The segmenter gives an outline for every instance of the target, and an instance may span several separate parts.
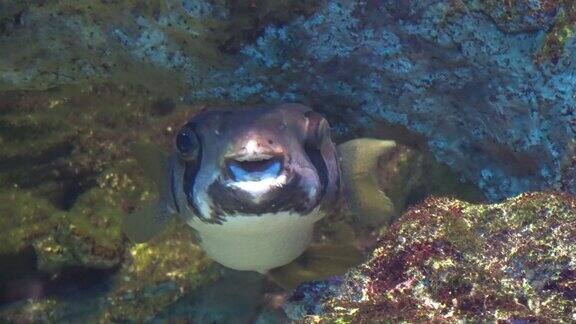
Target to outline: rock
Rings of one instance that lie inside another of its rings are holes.
[[[575,122],[574,81],[574,7],[556,2],[551,12],[564,12],[555,19],[547,17],[542,25],[527,23],[516,15],[517,25],[508,27],[517,32],[507,32],[503,23],[497,24],[487,13],[498,15],[474,1],[411,1],[400,4],[396,1],[357,3],[346,1],[332,1],[310,18],[298,19],[291,24],[268,28],[256,42],[243,48],[245,58],[228,83],[223,83],[230,75],[222,72],[205,91],[194,91],[191,97],[196,100],[206,100],[218,96],[239,100],[296,100],[308,103],[327,115],[339,134],[345,137],[363,135],[388,136],[401,142],[419,141],[429,147],[435,157],[481,187],[491,200],[498,200],[527,191],[560,186],[562,165],[572,152],[572,142],[576,133]],[[544,31],[553,19],[554,25],[549,34]]]
[[[127,249],[127,255],[120,266],[119,270],[113,273],[108,273],[98,281],[81,287],[74,287],[65,294],[54,297],[45,297],[22,301],[0,308],[0,317],[12,322],[61,321],[101,321],[105,322],[132,321],[150,321],[175,302],[193,293],[200,287],[214,282],[219,274],[213,262],[206,257],[199,247],[193,244],[193,239],[189,230],[178,222],[173,222],[165,233],[148,243],[136,245]]]
[[[475,205],[449,198],[431,198],[408,211],[384,234],[370,258],[362,265],[348,272],[343,278],[305,284],[296,290],[285,306],[286,313],[294,319],[312,321],[368,323],[390,321],[520,321],[524,320],[537,322],[558,321],[571,322],[576,318],[576,198],[565,193],[543,192],[524,194],[499,204]]]
[[[36,239],[44,236],[53,231],[59,219],[56,209],[44,201],[37,199],[30,194],[19,190],[8,190],[4,189],[0,194],[0,213],[6,217],[0,217],[0,230],[2,231],[0,237],[0,255],[15,254],[21,252],[26,248]]]
[[[563,183],[574,181],[573,174],[561,171],[574,150],[572,142],[576,133],[576,104],[574,97],[576,8],[569,1],[530,1],[387,1],[359,3],[345,0],[299,2],[288,4],[284,1],[264,0],[244,3],[220,1],[155,1],[47,3],[3,4],[0,16],[0,48],[5,55],[0,60],[0,89],[47,89],[69,84],[111,82],[119,86],[139,86],[162,100],[183,100],[192,104],[246,104],[285,101],[299,101],[311,105],[330,119],[340,140],[362,135],[385,136],[407,143],[427,146],[435,157],[482,188],[491,200],[500,200],[527,191],[561,187]]]
[[[145,197],[147,184],[132,160],[119,162],[94,180],[97,187],[93,188],[75,198],[69,210],[65,210],[40,195],[47,188],[57,191],[62,185],[46,186],[46,180],[41,178],[29,179],[36,182],[37,187],[22,189],[1,189],[0,195],[2,214],[10,217],[3,217],[2,236],[3,243],[0,256],[24,254],[29,252],[28,248],[32,248],[36,260],[30,264],[21,266],[27,269],[54,274],[66,268],[77,267],[96,269],[110,269],[120,264],[125,248],[125,243],[120,231],[120,220],[130,207],[134,208],[139,200]],[[39,170],[49,166],[50,162],[39,162]],[[30,157],[24,155],[24,160]],[[16,183],[17,188],[22,184]],[[14,269],[18,272],[23,269]],[[14,176],[8,172],[8,176]]]
[[[509,33],[515,33],[535,31],[548,29],[554,25],[559,14],[563,14],[564,10],[573,10],[568,6],[564,7],[561,1],[549,1],[545,0],[531,1],[524,0],[507,2],[493,0],[477,2],[479,9],[485,12],[497,23],[498,27]]]
[[[47,89],[63,85],[107,81],[147,87],[152,92],[174,97],[181,95],[189,88],[189,81],[201,79],[213,71],[213,66],[230,63],[233,58],[226,58],[224,53],[235,52],[245,42],[254,40],[268,23],[284,23],[291,20],[295,15],[311,13],[321,2],[316,0],[296,3],[274,0],[261,0],[244,3],[221,1],[158,1],[96,2],[88,0],[82,0],[69,3],[59,3],[26,1],[0,4],[0,43],[4,54],[0,61],[0,90],[13,89]]]
[[[102,84],[97,86],[73,86],[43,91],[11,91],[0,94],[1,123],[0,138],[6,153],[0,156],[0,213],[7,216],[0,219],[0,263],[5,264],[0,275],[0,304],[16,302],[0,310],[1,318],[30,321],[48,318],[52,321],[89,318],[121,318],[138,313],[139,318],[152,318],[170,303],[191,292],[197,287],[216,278],[210,262],[193,242],[186,226],[183,232],[171,231],[164,236],[165,241],[132,247],[119,230],[122,217],[154,198],[154,186],[131,155],[130,146],[134,141],[152,137],[166,145],[173,136],[166,130],[178,127],[197,109],[176,104],[165,118],[153,117],[152,107],[155,100],[140,88],[123,88]],[[155,118],[154,126],[144,126],[149,118]],[[146,305],[146,309],[138,309],[136,305]],[[43,312],[49,306],[55,311]],[[34,299],[30,302],[20,301],[27,298]]]
[[[191,231],[176,219],[167,230],[150,242],[133,246],[129,251],[130,256],[122,265],[121,269],[114,277],[114,282],[110,291],[107,295],[105,304],[100,315],[102,320],[115,322],[122,321],[148,321],[161,314],[167,308],[180,299],[193,293],[201,286],[214,282],[218,277],[217,269],[212,261],[206,257],[200,247],[194,244],[194,239]]]

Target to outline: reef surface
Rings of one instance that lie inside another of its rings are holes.
[[[375,250],[365,263],[349,272],[344,277],[302,284],[288,300],[284,307],[291,318],[308,322],[368,323],[392,321],[427,321],[450,322],[463,321],[482,322],[487,321],[570,322],[576,319],[576,198],[566,193],[542,192],[524,194],[499,204],[476,205],[449,198],[430,198],[406,212],[392,227],[381,236]]]

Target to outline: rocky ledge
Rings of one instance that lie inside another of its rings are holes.
[[[449,198],[430,198],[407,212],[382,236],[370,258],[362,265],[350,271],[342,278],[304,284],[295,291],[284,307],[290,317],[308,322],[342,322],[365,323],[396,321],[510,321],[547,322],[576,320],[576,205],[576,198],[564,193],[541,192],[524,194],[499,204],[476,205]]]

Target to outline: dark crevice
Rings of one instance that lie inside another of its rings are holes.
[[[175,110],[176,104],[173,99],[169,98],[165,98],[163,99],[159,99],[152,103],[151,107],[151,111],[153,115],[158,116],[164,116],[169,114]]]
[[[55,275],[44,272],[37,269],[37,257],[32,247],[28,247],[18,254],[4,255],[0,255],[0,261],[2,265],[2,270],[0,273],[0,306],[26,299],[39,299],[54,296],[64,297],[88,289],[105,286],[109,279],[118,269],[117,267],[109,269],[95,269],[83,267],[69,267],[64,269]]]
[[[430,189],[426,188],[423,186],[417,186],[410,191],[407,196],[402,210],[407,210],[410,206],[414,206],[417,205],[422,202],[427,198],[429,197],[430,193]]]
[[[96,179],[98,174],[91,170],[72,170],[66,162],[72,157],[74,146],[70,141],[66,141],[53,146],[45,151],[37,153],[33,156],[29,156],[21,155],[0,159],[0,172],[8,186],[16,185],[20,188],[25,189],[35,190],[51,201],[58,208],[64,210],[70,210],[80,195],[86,192],[97,185]]]
[[[66,141],[57,144],[49,148],[42,152],[37,152],[34,156],[28,155],[21,155],[0,159],[0,172],[5,172],[23,168],[27,168],[41,164],[47,164],[60,158],[68,156],[71,154],[74,147],[70,141]]]
[[[95,176],[91,174],[89,175],[81,175],[65,183],[63,193],[60,200],[55,202],[57,207],[67,211],[71,209],[77,200],[81,195],[97,185],[97,182]]]
[[[12,33],[15,28],[23,25],[26,12],[25,10],[21,10],[8,17],[0,20],[0,35],[8,35]],[[0,6],[0,10],[2,9]]]
[[[10,254],[0,254],[0,262],[2,270],[0,272],[0,294],[4,295],[4,291],[2,288],[2,283],[35,274],[35,270],[33,270],[36,266],[37,258],[33,248],[30,246],[20,251],[20,253]]]

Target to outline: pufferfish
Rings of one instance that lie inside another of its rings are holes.
[[[175,150],[169,156],[147,145],[141,145],[135,150],[144,167],[153,177],[159,189],[159,199],[155,203],[125,217],[122,229],[133,242],[145,242],[160,232],[174,215],[179,215],[195,232],[199,243],[209,257],[228,268],[266,273],[287,267],[311,246],[315,225],[332,212],[342,196],[352,212],[367,223],[391,221],[393,205],[380,189],[376,177],[377,158],[395,146],[395,142],[372,139],[357,139],[336,146],[330,135],[330,127],[326,119],[306,106],[298,104],[283,104],[272,107],[255,108],[248,110],[217,110],[200,112],[184,125],[175,138]],[[334,248],[327,251],[343,252],[347,248]]]

